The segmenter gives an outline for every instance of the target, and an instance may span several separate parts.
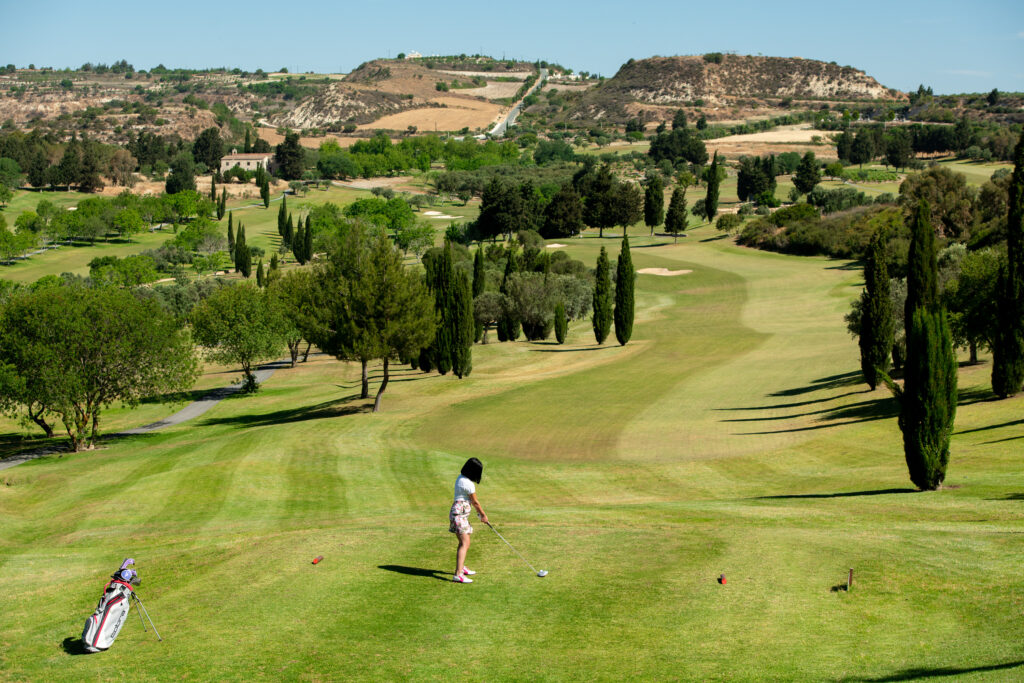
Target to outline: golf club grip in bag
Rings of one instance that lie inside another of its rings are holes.
[[[128,583],[113,579],[106,587],[93,614],[86,621],[82,636],[82,642],[86,651],[92,653],[104,651],[111,647],[118,635],[122,627],[126,623],[130,608],[129,604],[133,589]]]

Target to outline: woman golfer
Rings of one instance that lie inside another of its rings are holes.
[[[473,530],[468,518],[472,504],[476,509],[480,520],[487,524],[488,520],[476,496],[476,485],[480,483],[482,475],[482,463],[475,457],[466,461],[455,484],[454,491],[454,500],[449,513],[450,524],[449,531],[457,535],[458,541],[456,572],[452,581],[463,583],[472,583],[471,576],[477,573],[465,567],[465,560],[470,544]]]

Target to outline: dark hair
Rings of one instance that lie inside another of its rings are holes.
[[[481,482],[483,465],[477,458],[473,457],[466,461],[461,470],[461,475],[466,477],[478,484]]]

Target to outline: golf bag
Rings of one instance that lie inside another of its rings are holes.
[[[134,564],[134,560],[125,560],[121,568],[112,576],[112,580],[107,584],[94,612],[86,621],[82,636],[82,641],[85,651],[92,653],[104,651],[110,648],[126,621],[130,610],[130,601],[133,595],[133,584],[138,585],[140,581],[135,571],[127,568],[130,564]]]

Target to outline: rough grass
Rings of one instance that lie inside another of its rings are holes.
[[[475,347],[473,375],[463,380],[399,369],[376,416],[357,397],[357,369],[320,356],[294,370],[279,371],[256,397],[226,401],[192,424],[116,442],[97,452],[35,461],[0,474],[0,671],[11,680],[153,679],[250,680],[904,680],[961,674],[965,680],[1006,680],[1024,673],[1021,559],[1024,555],[1021,399],[991,401],[987,362],[962,369],[962,392],[947,490],[911,493],[890,396],[857,383],[857,347],[846,335],[841,315],[859,290],[859,270],[846,262],[737,249],[705,226],[675,246],[666,238],[634,238],[635,266],[694,270],[680,277],[639,276],[637,323],[629,346],[595,346],[587,321],[573,323],[567,344],[497,343]],[[140,592],[165,640],[143,633],[133,614],[112,651],[91,658],[67,655],[109,572],[126,556],[136,557],[144,582]],[[540,579],[479,523],[469,557],[479,579],[471,587],[447,583],[455,548],[445,520],[455,473],[471,453],[486,462],[480,497],[494,522],[547,578]],[[593,263],[602,240],[571,240],[569,253]],[[853,567],[854,590],[835,590]],[[619,240],[603,240],[614,255]]]

